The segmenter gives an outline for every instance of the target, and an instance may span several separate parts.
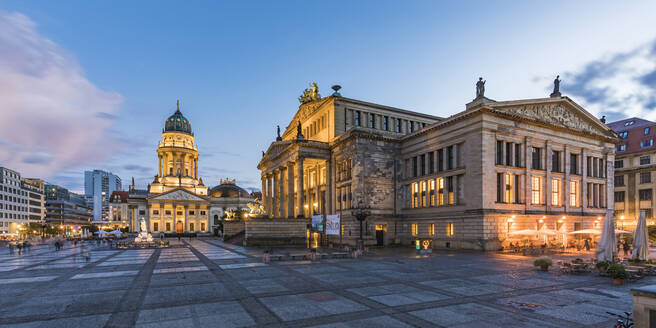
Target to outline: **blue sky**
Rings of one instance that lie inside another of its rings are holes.
[[[0,124],[0,165],[81,191],[84,169],[105,169],[120,175],[126,185],[133,175],[142,189],[156,173],[156,147],[165,119],[175,111],[176,100],[180,98],[184,115],[191,121],[201,156],[198,170],[207,185],[216,185],[220,178],[234,178],[244,187],[260,188],[257,160],[275,137],[275,125],[286,126],[298,107],[297,97],[309,82],[317,81],[323,95],[330,94],[329,85],[340,84],[344,96],[442,116],[454,114],[474,97],[474,81],[481,75],[487,80],[486,95],[498,100],[547,97],[556,74],[562,75],[561,91],[595,114],[617,119],[632,115],[656,120],[656,23],[651,16],[656,12],[656,2],[552,1],[548,2],[488,1],[439,2],[435,1],[85,1],[0,1],[0,27],[0,57],[0,109],[4,118]]]

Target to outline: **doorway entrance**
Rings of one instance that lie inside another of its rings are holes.
[[[179,220],[176,224],[176,233],[184,233],[184,226],[182,222],[180,221]]]
[[[384,246],[384,236],[387,229],[387,226],[384,224],[376,224],[376,236],[377,246]]]

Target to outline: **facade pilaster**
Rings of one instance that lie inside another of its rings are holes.
[[[304,183],[303,170],[303,163],[304,159],[303,157],[299,157],[296,162],[298,179],[298,189],[297,193],[298,199],[298,208],[299,214],[303,217],[305,217],[304,200],[304,191],[303,187]]]
[[[287,198],[286,196],[287,204],[287,218],[293,218],[294,216],[294,164],[290,162],[287,166],[286,173],[287,171]]]

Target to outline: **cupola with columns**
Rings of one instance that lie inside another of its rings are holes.
[[[203,184],[202,179],[198,175],[198,159],[199,155],[197,147],[194,143],[195,139],[191,129],[191,124],[182,114],[180,110],[180,103],[178,99],[176,112],[165,121],[165,126],[162,133],[162,140],[159,142],[157,150],[158,158],[158,173],[155,177],[153,182],[150,186],[149,192],[154,193],[159,193],[166,192],[173,189],[181,188],[199,195],[207,195],[207,187]]]

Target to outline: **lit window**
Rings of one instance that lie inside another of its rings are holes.
[[[619,145],[616,147],[616,151],[618,152],[625,151],[626,149],[626,144],[621,144],[623,145]]]
[[[429,183],[429,205],[430,207],[434,207],[435,205],[435,180],[430,180]]]
[[[438,191],[438,202],[437,200],[438,206],[443,206],[444,204],[444,178],[439,178],[437,179]]]
[[[560,179],[552,179],[552,205],[555,206],[560,206],[560,188],[561,184]]]
[[[412,224],[412,236],[417,236],[418,232],[418,225],[416,224]]]
[[[653,146],[653,140],[654,142],[653,138],[651,139],[641,141],[641,147],[646,148],[644,147],[649,147]]]
[[[579,192],[578,193],[579,186],[579,182],[577,181],[570,181],[570,192],[569,190],[570,198],[570,206],[573,207],[578,207],[579,205],[579,200],[578,196]]]
[[[537,205],[542,204],[541,199],[542,199],[541,195],[542,191],[542,178],[537,176],[533,176],[535,177],[532,177],[532,204]]]
[[[624,126],[629,126],[634,124],[634,122],[632,119],[631,121],[625,122]]]
[[[446,223],[446,235],[449,236],[453,236],[454,234],[454,223]]]
[[[430,236],[434,236],[435,234],[435,225],[433,224],[429,224],[428,229],[428,233]]]
[[[421,194],[420,205],[421,207],[425,207],[427,203],[426,200],[426,181],[422,181],[420,187],[421,185]]]
[[[622,131],[624,132],[620,132],[619,135],[621,138],[626,139],[628,136],[628,131]]]
[[[645,129],[644,127],[644,135],[648,135],[650,131],[650,127],[646,127]]]
[[[411,207],[413,208],[417,208],[418,206],[419,184],[415,182],[416,183],[412,183],[411,188],[411,196],[412,202]]]

